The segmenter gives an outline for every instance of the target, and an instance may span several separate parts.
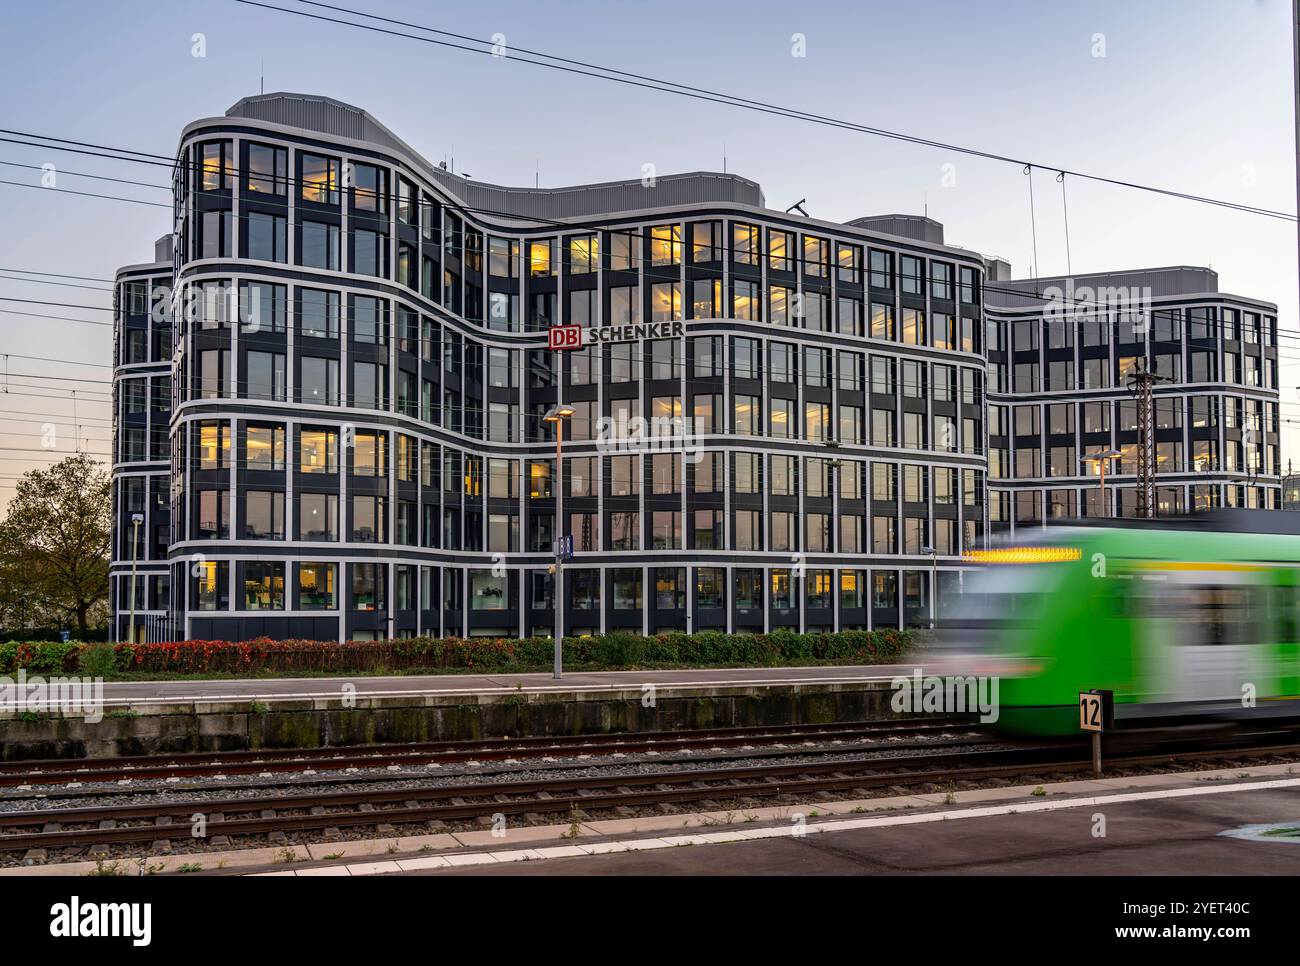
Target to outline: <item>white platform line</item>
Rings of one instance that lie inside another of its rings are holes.
[[[646,681],[614,684],[532,685],[521,687],[418,689],[363,691],[350,692],[352,697],[462,696],[467,695],[578,693],[639,690],[646,684],[652,684],[659,688],[707,688],[839,683],[844,684],[873,683],[892,680],[898,675],[860,677],[772,678],[698,681]],[[341,684],[351,683],[345,678],[338,678],[340,686],[330,691],[184,695],[168,696],[112,697],[105,700],[104,705],[233,702],[255,700],[339,699],[341,695]]]
[[[428,868],[527,861],[540,861],[567,856],[608,854],[771,838],[907,825],[1121,804],[1140,801],[1195,797],[1246,791],[1300,787],[1300,777],[1263,781],[1122,793],[1049,801],[1022,801],[1005,805],[973,807],[915,814],[806,823],[799,832],[797,826],[780,826],[720,832],[626,839],[591,843],[574,842],[571,846],[520,848],[496,851],[451,854],[424,859],[361,863],[337,867],[354,876]],[[320,875],[317,869],[255,873],[251,875]]]

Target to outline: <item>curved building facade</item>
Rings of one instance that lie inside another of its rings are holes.
[[[173,403],[171,381],[173,335],[170,299],[173,271],[171,236],[165,236],[155,245],[155,262],[123,267],[116,273],[114,295],[112,551],[110,569],[110,598],[116,619],[115,633],[119,639],[129,639],[134,624],[137,637],[165,638],[172,635],[172,608],[168,554],[170,539],[171,474],[169,432]]]
[[[1139,404],[1129,375],[1143,369],[1157,376],[1152,388],[1153,494],[1157,517],[1218,507],[1281,508],[1277,306],[1271,303],[1218,292],[1217,273],[1205,268],[1175,267],[1024,280],[1005,280],[993,262],[985,297],[988,318],[990,522],[995,535],[1064,518],[1138,515]],[[1110,452],[1104,493],[1097,463],[1084,458]]]
[[[939,225],[899,216],[838,225],[767,210],[758,185],[737,176],[705,173],[559,189],[514,189],[475,183],[427,162],[365,113],[326,98],[277,94],[244,99],[223,117],[192,122],[182,133],[175,184],[174,403],[170,424],[170,610],[176,633],[189,637],[346,639],[423,634],[549,635],[554,624],[551,566],[556,537],[573,536],[573,558],[565,564],[565,631],[896,627],[928,620],[932,581],[943,592],[986,531],[981,259],[943,244]],[[573,351],[548,350],[548,329],[580,325],[587,344]],[[562,466],[547,411],[566,410]]]
[[[1005,266],[944,242],[942,226],[927,218],[887,214],[838,224],[767,209],[759,185],[731,174],[699,173],[552,189],[503,187],[476,182],[427,161],[365,112],[324,97],[274,94],[243,99],[225,115],[188,124],[177,152],[173,250],[119,275],[114,602],[117,635],[166,637],[359,639],[418,635],[549,635],[555,625],[555,542],[573,538],[564,567],[564,632],[885,628],[925,624],[960,587],[964,556],[995,534],[1101,509],[1078,458],[1100,446],[1118,449],[1114,511],[1129,512],[1135,438],[1123,380],[1137,357],[1176,380],[1156,387],[1159,512],[1209,505],[1273,505],[1277,495],[1276,308],[1218,293],[1213,273],[1189,269],[1146,273],[1152,322],[1138,339],[1110,288],[1095,301],[1110,307],[1060,323],[1042,300],[1044,281],[1007,281]],[[145,501],[134,610],[129,592],[131,518]],[[582,333],[579,347],[550,349],[552,330]],[[171,310],[141,314],[152,296]],[[556,410],[564,429],[557,464]]]

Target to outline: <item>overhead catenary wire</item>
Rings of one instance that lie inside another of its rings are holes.
[[[1059,165],[1044,163],[862,124],[696,87],[531,51],[533,55],[547,60],[536,60],[509,52],[503,59],[727,105],[791,118],[1020,166],[1028,165],[1046,170],[1060,170],[1083,179],[1294,221],[1296,214],[1254,207],[1195,194],[1072,170]],[[472,47],[380,27],[250,0],[234,0],[239,3],[282,13],[394,36],[487,56],[496,56],[493,41],[457,36],[481,46]],[[299,0],[310,5],[365,18],[438,34],[448,33],[430,27],[393,20],[340,6]]]
[[[171,192],[171,186],[135,180],[118,178],[102,175],[55,168],[54,173],[58,176],[70,176],[150,188]],[[44,172],[51,170],[44,166],[27,164],[19,162],[0,160],[0,165]]]
[[[1058,172],[1057,179],[1061,186],[1063,214],[1064,237],[1067,262],[1067,276],[1073,277],[1071,255],[1067,197],[1066,196],[1065,172]]]
[[[1046,298],[1040,290],[1025,290],[1000,287],[986,282],[983,286],[983,291],[1013,296]],[[516,213],[506,212],[492,209],[469,206],[448,202],[446,206],[458,211],[486,214],[515,218],[519,217]],[[529,218],[528,221],[551,225],[571,232],[580,227],[568,222],[563,222],[550,219]],[[1073,301],[1074,307],[1091,306],[1108,310],[1114,307],[1107,304],[1074,297]],[[629,260],[652,264],[650,256],[642,255],[634,256]],[[259,200],[264,203],[269,200],[273,204],[278,204],[288,209],[288,201],[280,202],[264,198]],[[78,305],[68,307],[108,310],[103,307]],[[120,198],[113,196],[100,196],[127,202],[135,202],[136,199]],[[715,270],[719,278],[723,274],[721,269],[702,269],[706,272]],[[242,219],[249,217],[248,213],[232,216]],[[1300,338],[1300,336],[1289,333],[1278,333],[1290,337]],[[295,179],[275,179],[284,182],[291,182]],[[618,234],[618,229],[612,229],[611,233]],[[24,300],[6,299],[11,302]],[[68,303],[45,303],[55,305]],[[1066,172],[1059,172],[1062,177]]]
[[[69,320],[72,321],[91,322],[91,324],[99,324],[103,326],[104,322],[95,322],[91,320]],[[985,291],[997,291],[996,286],[985,286]],[[1012,294],[1022,295],[1021,291],[1015,290],[1005,290]],[[1294,338],[1291,333],[1278,333],[1288,338]],[[564,224],[564,222],[556,222],[556,224],[565,226],[565,228],[572,228],[571,225]],[[116,200],[125,200],[125,202],[135,202],[139,199],[113,199]],[[1062,183],[1063,190],[1063,177],[1066,174],[1062,172],[1058,178]],[[77,308],[99,308],[101,307],[81,306],[71,306]],[[507,216],[512,214],[505,212],[496,212],[500,215]],[[16,281],[40,281],[38,280],[13,280]],[[1083,300],[1078,300],[1078,304],[1083,304]],[[47,303],[51,304],[70,304],[68,303]],[[422,339],[417,339],[417,341],[422,341]],[[7,299],[10,300],[19,300],[17,299]],[[1032,191],[1032,182],[1031,184],[1031,193]],[[56,273],[47,273],[51,275]],[[1286,359],[1286,356],[1281,357]]]
[[[83,281],[98,281],[110,283],[114,283],[115,279],[92,276],[85,276],[72,274],[48,272],[6,267],[0,267],[0,272],[7,272],[19,275],[33,275],[57,278],[65,278]]]
[[[515,47],[515,51],[531,53],[556,63],[536,62],[509,52],[507,59],[662,91],[780,115],[1001,162],[1056,171],[1083,179],[1286,220],[1296,221],[1296,214],[1258,207],[1065,168],[1059,165],[1043,163],[855,123],[683,84]],[[450,33],[430,27],[393,20],[339,6],[302,0],[298,2],[437,34],[458,37],[480,45],[485,49],[473,48],[377,27],[247,0],[234,1],[288,14],[320,20],[495,57],[494,42]],[[59,143],[34,145],[40,147],[94,155],[90,148],[112,153],[100,155],[111,159],[175,167],[180,166],[174,156],[126,148],[115,148],[77,140],[0,128],[2,132]],[[0,142],[11,142],[9,138],[0,138]],[[576,70],[576,65],[590,70]]]
[[[1031,165],[1026,165],[1023,170],[1028,179],[1029,207],[1033,257],[1034,263],[1031,267],[1030,276],[1037,279],[1040,269],[1036,237],[1036,218],[1033,189],[1033,169]]]
[[[570,222],[534,217],[524,218],[517,213],[500,211],[494,209],[464,205],[456,202],[447,201],[445,206],[464,213],[485,214],[527,221],[533,223],[551,225],[566,231],[573,231],[581,228]],[[1043,297],[1041,292],[1036,291],[1028,292],[1023,290],[1002,288],[986,282],[983,287],[984,291],[1023,297],[1027,295],[1035,295]],[[259,202],[283,207],[287,211],[289,207],[289,200],[280,201],[274,197],[259,197]],[[278,183],[282,183],[286,185],[302,183],[297,179],[287,177],[268,179]],[[648,264],[652,263],[650,257],[645,255],[633,256],[631,260]],[[100,197],[131,203],[135,203],[139,200],[115,196],[101,196]],[[1076,298],[1074,302],[1076,306],[1092,304],[1102,307],[1101,303],[1090,303],[1086,300]],[[241,214],[232,216],[241,220],[250,217],[248,213]],[[1064,184],[1064,177],[1067,171],[1060,171],[1057,178]],[[86,144],[90,142],[66,141],[71,144]],[[226,175],[233,176],[233,169],[226,169]],[[123,158],[119,160],[138,160],[134,158]],[[611,233],[618,234],[618,229],[612,229]],[[719,277],[723,274],[720,268],[717,272]],[[1030,189],[1032,196],[1032,175]]]

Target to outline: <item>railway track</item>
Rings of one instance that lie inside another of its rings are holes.
[[[741,808],[775,798],[790,801],[813,794],[848,792],[867,797],[877,789],[1088,771],[1092,767],[1086,745],[1076,743],[1009,748],[972,749],[831,761],[767,762],[727,767],[672,769],[650,772],[416,786],[399,788],[326,790],[309,793],[28,810],[0,813],[0,853],[119,847],[191,839],[191,821],[202,814],[207,836],[242,837],[295,833],[322,833],[339,838],[343,829],[407,826],[418,832],[445,828],[448,822],[490,819],[493,815],[543,817],[631,807],[691,805],[715,809],[736,801]],[[1267,744],[1265,731],[1240,748],[1186,749],[1150,754],[1128,754],[1107,760],[1111,769],[1298,753],[1296,742]]]
[[[605,734],[567,737],[545,736],[482,740],[373,745],[354,748],[275,749],[153,755],[89,760],[49,759],[0,764],[0,788],[76,783],[110,783],[148,779],[333,770],[364,769],[458,763],[680,751],[717,748],[739,748],[751,745],[787,745],[905,738],[954,731],[974,731],[977,727],[972,721],[953,718],[928,718],[912,720],[704,729],[668,732]]]

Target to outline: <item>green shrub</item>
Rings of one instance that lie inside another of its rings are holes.
[[[81,649],[78,656],[78,673],[84,677],[95,678],[109,678],[117,669],[117,656],[112,645],[107,643],[85,644]]]
[[[0,673],[10,675],[25,667],[27,674],[79,673],[92,678],[133,671],[169,673],[381,673],[411,670],[470,669],[490,671],[535,670],[551,666],[554,646],[551,637],[513,638],[419,638],[341,642],[262,638],[240,642],[201,640],[131,644],[32,641],[0,643]],[[784,628],[767,634],[710,630],[689,634],[678,631],[647,636],[618,630],[604,635],[565,638],[564,659],[568,667],[609,668],[715,665],[774,666],[791,663],[830,662],[869,664],[895,661],[913,641],[910,633],[896,630],[800,633]]]
[[[0,643],[0,673],[15,675],[19,669],[25,669],[28,675],[43,674],[56,674],[74,671],[78,655],[83,645],[78,642],[44,641],[31,641],[25,642],[7,641]]]

